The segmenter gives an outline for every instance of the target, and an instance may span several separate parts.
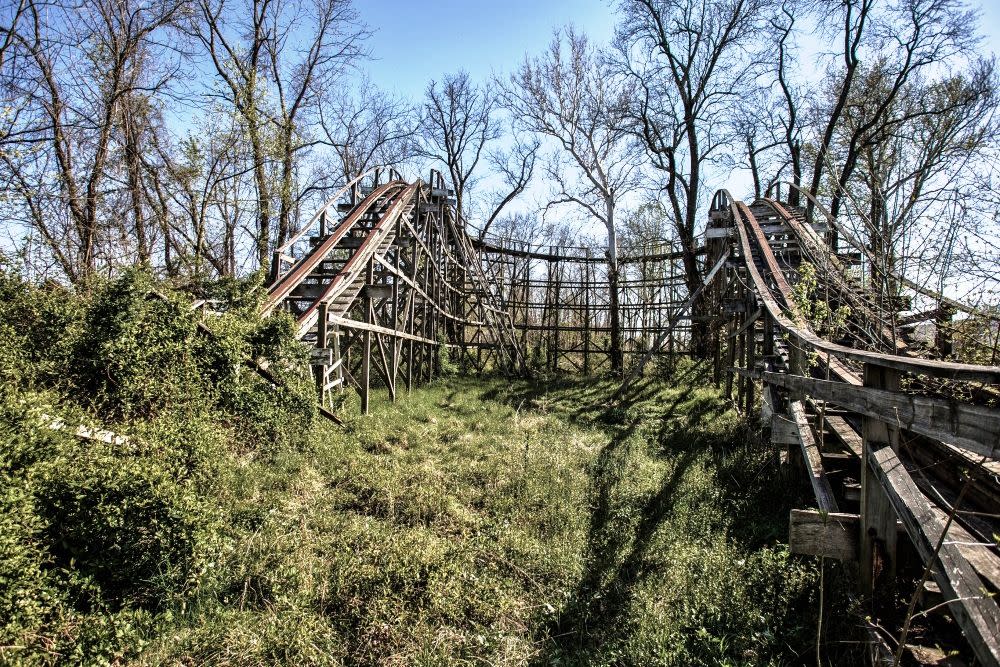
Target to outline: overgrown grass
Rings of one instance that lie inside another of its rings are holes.
[[[688,364],[671,383],[649,382],[636,386],[621,403],[607,403],[616,385],[572,380],[499,392],[509,401],[529,404],[572,423],[600,425],[607,441],[589,467],[589,522],[583,574],[563,608],[538,634],[542,641],[538,662],[577,664],[795,664],[812,650],[816,629],[818,578],[816,563],[790,556],[784,544],[788,512],[798,494],[778,472],[774,451],[762,442],[755,427],[727,407],[698,366]]]
[[[5,384],[0,414],[0,662],[8,664],[266,665],[275,664],[798,664],[813,650],[819,586],[816,562],[790,556],[782,543],[795,492],[779,475],[774,452],[721,399],[697,366],[687,365],[672,382],[644,381],[621,403],[609,405],[613,382],[579,379],[538,382],[446,378],[393,403],[376,393],[371,417],[356,416],[356,403],[348,401],[346,430],[310,420],[303,393],[268,402],[274,392],[234,363],[246,350],[284,357],[290,370],[296,357],[281,329],[264,329],[240,309],[213,325],[221,338],[192,344],[192,320],[183,308],[168,309],[144,299],[140,283],[121,283],[94,301],[27,293],[11,300],[23,313],[52,309],[64,315],[66,336],[51,352],[9,318],[12,334],[0,354],[17,376]],[[127,446],[85,442],[45,427],[44,416],[56,414],[73,423],[105,423],[133,436]],[[146,335],[147,323],[167,317],[163,330]],[[73,358],[81,349],[92,350],[84,363]],[[98,390],[78,395],[88,381]]]

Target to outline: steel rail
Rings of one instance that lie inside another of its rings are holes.
[[[799,222],[780,202],[769,198],[759,200],[770,207],[784,222],[791,230],[798,241],[801,248],[805,248],[808,255],[820,269],[833,276],[838,283],[842,283],[837,291],[846,299],[851,302],[850,306],[863,310],[863,314],[866,319],[880,326],[882,330],[877,334],[881,339],[870,336],[873,342],[901,353],[907,349],[906,344],[893,334],[891,323],[887,323],[878,315],[873,306],[851,288],[843,268],[812,228]]]

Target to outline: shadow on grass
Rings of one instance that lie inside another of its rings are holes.
[[[565,375],[556,375],[529,382],[518,382],[511,385],[498,386],[481,394],[483,400],[495,401],[505,403],[517,409],[537,409],[562,415],[577,423],[596,423],[608,426],[621,426],[628,430],[629,423],[638,421],[629,417],[632,408],[649,402],[664,390],[663,381],[647,377],[634,382],[622,395],[615,395],[621,382],[610,376],[585,377]],[[672,378],[672,385],[690,390],[697,381],[706,382],[707,362],[699,361],[690,365]],[[686,395],[677,398],[674,402],[674,408],[686,399]]]
[[[648,555],[658,529],[675,509],[679,489],[689,470],[704,454],[705,448],[696,435],[697,428],[725,410],[709,405],[698,405],[685,421],[686,425],[678,430],[675,418],[681,407],[690,400],[694,389],[686,387],[656,413],[660,425],[653,434],[656,455],[671,460],[671,469],[659,482],[657,490],[639,507],[629,513],[638,519],[633,525],[621,525],[622,507],[615,506],[614,489],[619,482],[621,448],[634,445],[632,441],[648,416],[634,418],[620,428],[598,456],[592,472],[594,500],[587,542],[586,570],[563,613],[540,632],[539,637],[547,643],[536,664],[548,664],[556,661],[587,662],[587,656],[598,649],[603,639],[627,632],[624,613],[645,576],[651,573]],[[648,388],[629,397],[632,406],[651,398]]]
[[[678,501],[692,502],[681,489],[693,466],[704,465],[712,472],[719,495],[713,498],[711,511],[727,517],[720,529],[728,539],[751,551],[784,538],[788,504],[795,502],[780,491],[773,451],[758,438],[754,424],[725,415],[731,408],[716,392],[698,391],[710,385],[706,364],[692,364],[666,383],[661,380],[639,380],[626,393],[611,400],[619,384],[609,379],[556,378],[533,384],[518,384],[491,389],[482,398],[509,403],[516,408],[542,409],[605,430],[610,437],[591,467],[591,516],[588,530],[584,573],[560,615],[539,629],[536,639],[545,644],[536,664],[583,664],[592,659],[602,646],[628,639],[630,628],[629,610],[648,577],[662,568],[655,555],[658,530],[680,512],[692,512],[690,505],[681,510]],[[668,465],[653,493],[635,505],[624,504],[615,488],[628,481],[631,459],[638,453]]]

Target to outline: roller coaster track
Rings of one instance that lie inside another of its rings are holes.
[[[1000,368],[943,360],[940,347],[921,345],[906,333],[907,326],[930,318],[940,323],[957,311],[992,322],[995,318],[893,274],[892,281],[936,302],[932,311],[900,316],[905,300],[889,299],[854,269],[858,254],[877,264],[871,254],[813,199],[820,221],[809,220],[796,201],[810,194],[798,190],[793,204],[770,194],[746,205],[721,190],[713,199],[704,253],[705,276],[701,288],[679,296],[667,318],[635,318],[640,333],[633,378],[666,342],[699,299],[717,333],[717,363],[729,370],[726,390],[746,413],[756,409],[758,390],[762,415],[790,470],[802,467],[813,491],[815,509],[794,510],[790,519],[790,543],[793,551],[859,562],[862,603],[878,627],[893,627],[893,582],[920,579],[925,567],[979,664],[1000,665],[1000,610],[992,596],[1000,590],[1000,559],[995,538],[1000,531]],[[382,385],[395,400],[400,379],[407,389],[440,373],[445,358],[469,371],[524,372],[528,333],[543,329],[554,336],[553,369],[563,355],[583,354],[583,371],[606,328],[595,316],[594,296],[602,287],[594,272],[602,260],[587,249],[537,248],[526,243],[515,247],[471,238],[455,212],[441,175],[433,171],[429,181],[405,182],[391,171],[377,170],[351,182],[275,253],[271,286],[263,314],[282,310],[294,317],[298,337],[312,348],[312,364],[323,407],[330,408],[335,392],[355,387],[367,412],[371,388]],[[622,261],[644,267],[635,284],[648,289],[647,265],[677,261],[677,253],[662,248]],[[833,230],[855,247],[852,255],[835,252],[825,236]],[[560,343],[560,336],[582,336],[581,348]],[[660,270],[661,280],[673,290],[678,276]],[[885,639],[872,629],[874,659]],[[575,266],[575,280],[563,269]]]
[[[895,303],[889,313],[873,292],[828,245],[821,234],[837,224],[827,216],[815,227],[796,206],[767,196],[746,205],[720,190],[711,210],[709,258],[732,255],[727,271],[714,287],[715,297],[732,311],[728,364],[738,381],[738,403],[749,411],[753,406],[756,381],[762,384],[762,413],[771,426],[772,442],[781,447],[790,466],[801,466],[809,479],[818,511],[793,511],[789,538],[793,551],[858,561],[865,609],[889,628],[894,609],[888,589],[906,577],[917,580],[926,568],[979,664],[1000,665],[1000,611],[993,596],[1000,588],[1000,562],[996,542],[1000,510],[1000,414],[993,385],[1000,383],[1000,368],[928,358],[934,350],[914,350],[900,330]],[[809,304],[819,300],[847,313],[837,327],[808,315]],[[897,283],[961,312],[981,314],[897,276]],[[817,277],[811,294],[796,290],[808,261]],[[861,252],[865,248],[841,228],[837,231]],[[915,550],[919,566],[915,571],[907,559]]]
[[[367,412],[372,381],[385,387],[394,401],[400,378],[408,389],[416,382],[429,380],[440,371],[443,350],[447,350],[450,362],[480,370],[488,366],[510,372],[525,367],[508,315],[502,310],[498,293],[483,271],[468,236],[456,222],[441,175],[432,171],[431,182],[406,183],[389,171],[389,181],[380,184],[381,169],[357,178],[323,206],[313,219],[275,253],[271,287],[262,312],[264,316],[281,309],[294,317],[298,337],[313,348],[312,361],[322,406],[330,405],[334,391],[351,385],[360,392],[362,411]],[[370,186],[361,187],[367,175],[373,180]]]

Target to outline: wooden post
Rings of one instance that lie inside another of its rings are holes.
[[[773,365],[774,349],[774,322],[768,313],[764,315],[763,331],[762,354],[764,358],[765,366],[765,370],[770,370]]]
[[[940,306],[940,314],[935,319],[935,327],[936,333],[935,340],[940,358],[947,359],[953,355],[954,349],[951,327],[954,310],[942,304]]]
[[[583,352],[584,356],[583,371],[585,376],[590,375],[591,366],[590,359],[591,331],[590,333],[591,319],[590,284],[591,280],[591,252],[589,248],[585,251],[587,260],[584,266],[584,329]]]
[[[321,303],[318,308],[317,335],[315,343],[315,347],[321,350],[327,347],[328,331],[328,305],[325,303]],[[327,367],[323,365],[314,365],[313,369],[319,395],[321,405],[326,406],[326,395],[325,386],[327,381],[326,376]]]
[[[755,319],[749,326],[745,332],[746,340],[746,353],[745,357],[747,370],[753,372],[756,365],[756,338],[757,324]],[[744,408],[746,415],[750,415],[754,407],[755,391],[755,382],[749,375],[746,379],[746,400]]]
[[[369,412],[371,352],[371,341],[372,333],[370,329],[362,331],[362,362],[361,377],[359,390],[361,399],[361,412],[366,416]],[[373,301],[366,288],[363,297],[364,320],[365,324],[372,324],[373,318]],[[366,286],[371,284],[374,271],[374,260],[369,260],[366,272]]]
[[[808,376],[807,360],[802,341],[796,339],[792,337],[789,341],[789,371],[791,375],[800,376]],[[803,465],[801,447],[796,443],[788,443],[786,452],[791,470],[799,471]],[[804,393],[800,391],[789,391],[788,404],[798,401],[803,401],[805,397]]]
[[[394,239],[397,243],[392,250],[394,271],[390,272],[391,288],[391,320],[393,329],[398,330],[405,329],[400,319],[399,299],[400,293],[399,284],[400,280],[402,248],[398,245],[402,232],[401,222],[397,218],[394,231]],[[396,388],[397,374],[400,362],[401,342],[393,338],[389,343],[391,345],[389,362],[390,368],[386,371],[391,380],[390,385],[390,396],[393,403],[396,399]]]
[[[342,358],[340,342],[340,330],[338,326],[334,325],[333,331],[331,336],[333,345],[333,361],[335,365],[335,373],[336,377],[339,381],[338,387],[338,391],[344,391],[346,379],[345,370],[346,360]]]
[[[552,367],[551,368],[553,372],[557,372],[559,367],[560,339],[559,332],[561,303],[560,305],[561,290],[562,268],[557,260],[554,264],[555,281],[553,298],[554,300],[552,318],[551,324],[553,333]]]
[[[860,525],[860,583],[862,596],[874,604],[877,580],[891,581],[895,580],[897,547],[896,516],[888,497],[871,468],[869,452],[876,452],[885,447],[891,447],[893,451],[899,453],[899,434],[898,429],[874,418],[865,416],[862,420],[863,455],[862,459]],[[900,381],[899,371],[866,362],[864,369],[864,386],[898,392]]]

